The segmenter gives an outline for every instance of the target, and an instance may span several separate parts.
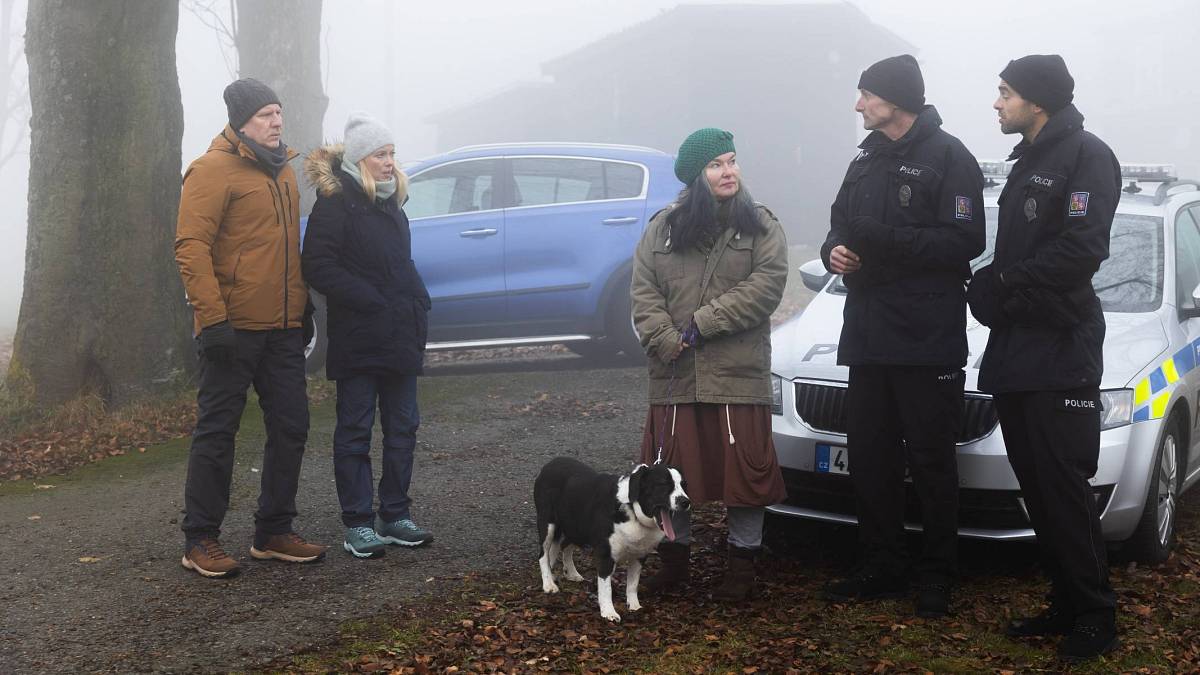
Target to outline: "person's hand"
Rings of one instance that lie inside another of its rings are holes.
[[[1005,318],[1003,307],[1004,303],[1004,290],[997,282],[997,274],[991,264],[976,270],[969,282],[966,293],[967,302],[973,316],[983,325],[994,328],[999,327]]]
[[[224,366],[231,364],[236,360],[237,350],[236,335],[230,323],[226,320],[202,329],[200,335],[200,346],[206,358],[213,363]]]
[[[1031,325],[1048,326],[1055,328],[1069,328],[1079,324],[1082,320],[1082,304],[1072,301],[1056,290],[1036,287],[1023,287],[1010,292],[1003,306],[1005,314],[1015,322]]]
[[[895,230],[873,218],[868,216],[859,216],[852,219],[849,224],[849,230],[851,243],[858,247],[869,255],[878,256],[892,247],[894,239]]]
[[[683,348],[691,347],[695,347],[700,344],[702,337],[694,318],[693,318],[685,329],[681,332],[681,344]]]
[[[837,274],[848,274],[856,271],[861,268],[861,261],[858,255],[853,251],[843,245],[838,245],[832,249],[830,256],[830,267],[833,272]]]

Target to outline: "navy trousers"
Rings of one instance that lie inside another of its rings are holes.
[[[343,523],[348,527],[370,525],[375,516],[372,468],[369,454],[377,407],[383,434],[382,473],[379,483],[379,517],[387,523],[410,518],[408,490],[411,480],[416,434],[420,421],[416,391],[416,376],[384,375],[358,375],[337,380],[337,422],[334,437],[334,470]]]
[[[1102,407],[1097,387],[1057,392],[1021,392],[997,394],[995,400],[1009,461],[1019,482],[1032,525],[1036,533],[1042,561],[1051,582],[1051,597],[1054,602],[1077,617],[1088,615],[1111,617],[1116,609],[1116,597],[1109,580],[1106,548],[1100,525],[1098,508],[1088,479],[1095,475],[1098,464]]]

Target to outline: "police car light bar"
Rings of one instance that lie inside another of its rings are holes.
[[[1156,182],[1169,182],[1177,180],[1175,166],[1171,164],[1125,163],[1120,165],[1121,175],[1125,180]],[[978,165],[985,177],[1007,177],[1010,173],[1014,163],[1000,160],[981,160]]]
[[[1014,162],[999,160],[981,160],[978,163],[983,175],[989,177],[1006,177],[1010,172]]]
[[[1122,163],[1120,167],[1121,177],[1127,180],[1155,182],[1171,182],[1177,179],[1175,168],[1174,164],[1166,164]]]

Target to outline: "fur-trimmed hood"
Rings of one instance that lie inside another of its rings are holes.
[[[344,144],[338,143],[319,147],[310,152],[304,160],[303,169],[306,180],[321,196],[330,197],[343,191],[342,177],[346,175],[340,171],[344,152]],[[402,205],[407,198],[408,177],[397,165],[395,172],[397,186],[392,198]]]

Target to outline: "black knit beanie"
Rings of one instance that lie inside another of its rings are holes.
[[[868,67],[861,75],[858,85],[859,89],[867,90],[901,108],[914,113],[919,113],[925,104],[923,76],[916,60],[912,55],[905,54],[884,59]]]
[[[1049,55],[1030,55],[1010,61],[999,76],[1023,98],[1041,107],[1052,115],[1072,103],[1074,82],[1062,57],[1056,54]]]
[[[281,104],[279,98],[272,89],[265,84],[253,78],[244,78],[234,81],[225,88],[223,95],[227,108],[229,125],[236,131],[240,130],[253,115],[262,108],[271,104]]]

